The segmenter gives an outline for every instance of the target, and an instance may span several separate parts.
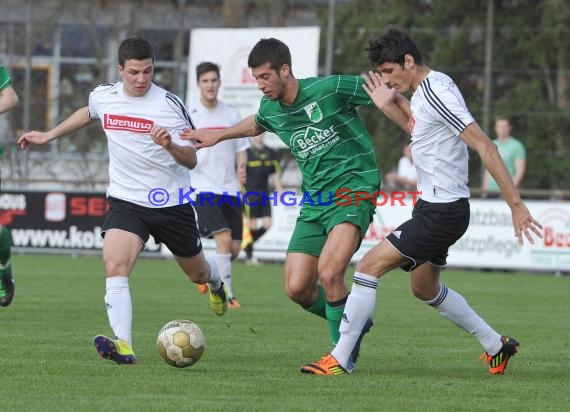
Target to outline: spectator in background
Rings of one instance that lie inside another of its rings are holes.
[[[264,133],[252,138],[253,145],[247,149],[247,157],[246,180],[245,189],[248,194],[247,200],[250,205],[245,204],[245,211],[251,235],[247,242],[243,241],[242,247],[246,253],[247,259],[245,264],[252,265],[258,265],[259,263],[253,255],[253,244],[271,227],[272,223],[271,215],[272,211],[271,201],[263,201],[262,193],[269,191],[269,181],[271,177],[273,189],[279,192],[283,192],[280,176],[282,172],[275,151],[263,144]]]
[[[514,185],[518,188],[524,176],[526,169],[526,151],[524,145],[518,140],[511,136],[512,126],[510,119],[504,116],[500,116],[495,119],[495,131],[498,138],[493,141],[497,146],[500,154],[509,172],[513,179]],[[494,193],[498,194],[500,190],[496,181],[492,177],[487,169],[484,174],[483,185],[483,189],[484,193]]]
[[[11,238],[8,230],[5,226],[0,226],[0,306],[5,307],[12,302],[15,290],[15,287],[11,270],[11,264],[10,260],[11,254]],[[0,115],[13,108],[18,104],[19,100],[18,96],[11,85],[11,79],[7,71],[4,66],[0,64]],[[0,156],[3,156],[3,148],[0,146]]]
[[[412,156],[410,147],[408,143],[403,145],[403,154],[398,163],[398,167],[396,173],[394,171],[387,173],[385,177],[390,186],[405,189],[416,189],[417,179],[417,175]]]

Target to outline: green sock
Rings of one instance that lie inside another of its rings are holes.
[[[11,253],[11,241],[8,229],[2,226],[0,230],[0,273],[4,274],[5,271],[9,269],[9,264]]]
[[[11,243],[9,234],[8,229],[2,226],[0,229],[0,277],[4,277],[7,273],[9,277],[11,277],[10,258],[10,253]],[[6,292],[0,282],[0,298],[3,298],[6,294]]]
[[[326,301],[326,316],[330,335],[332,340],[333,346],[337,344],[340,338],[340,334],[339,329],[343,314],[347,298],[347,297],[335,302]]]
[[[315,303],[308,307],[304,307],[305,310],[325,319],[327,319],[327,316],[325,308],[326,298],[324,290],[322,286],[318,284],[318,295],[317,299]]]

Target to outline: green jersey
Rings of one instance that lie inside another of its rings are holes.
[[[362,87],[364,80],[359,76],[335,75],[336,76],[299,79],[299,89],[297,97],[291,106],[285,106],[279,101],[272,101],[266,97],[262,99],[256,118],[257,124],[266,130],[275,133],[289,147],[299,166],[302,176],[302,192],[309,195],[316,203],[320,192],[324,203],[331,197],[335,200],[337,190],[343,188],[353,192],[360,191],[371,193],[379,190],[380,176],[373,146],[368,132],[356,112],[356,107],[360,105],[372,105],[373,103]]]
[[[493,141],[496,144],[500,154],[511,176],[514,176],[516,172],[516,160],[524,160],[526,157],[526,151],[524,146],[517,138],[510,137],[504,141],[497,139]],[[491,191],[499,192],[500,189],[496,181],[489,175],[488,182],[488,190]]]
[[[3,65],[0,65],[0,92],[2,91],[11,84],[11,80],[9,75],[7,71]]]
[[[0,92],[1,92],[7,87],[11,84],[11,80],[7,70],[6,70],[4,66],[0,64]],[[2,157],[4,153],[4,150],[2,146],[0,146],[0,157]]]

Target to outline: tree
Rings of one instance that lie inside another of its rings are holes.
[[[492,100],[492,115],[510,115],[514,126],[514,135],[526,144],[528,171],[524,183],[525,188],[570,189],[570,162],[566,160],[569,152],[565,137],[570,125],[569,105],[570,29],[570,4],[563,0],[495,0]],[[396,23],[410,32],[422,51],[427,65],[450,75],[460,88],[475,118],[481,122],[484,85],[484,48],[486,16],[486,0],[477,0],[468,2],[456,0],[361,0],[337,6],[336,26],[340,28],[336,36],[334,72],[357,73],[368,68],[364,49],[369,39],[378,35],[387,25]],[[394,165],[400,155],[402,133],[374,110],[365,110],[362,115],[372,133],[381,166]],[[480,158],[472,155],[470,163],[471,186],[480,186]]]

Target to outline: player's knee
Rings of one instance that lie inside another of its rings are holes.
[[[217,252],[220,253],[232,253],[233,245],[233,241],[228,230],[215,236],[216,246]]]
[[[310,297],[309,290],[306,286],[298,283],[290,282],[286,282],[285,287],[285,291],[287,296],[293,301],[298,304],[302,305],[306,305]]]
[[[322,285],[325,291],[335,290],[340,283],[344,284],[343,272],[340,271],[333,268],[326,267],[319,270],[319,277]]]
[[[233,245],[231,252],[231,260],[234,260],[239,254],[241,250],[241,245]]]
[[[301,296],[303,292],[302,288],[296,287],[296,285],[292,285],[286,282],[285,287],[285,292],[288,297],[294,301],[298,302],[297,301]]]
[[[418,299],[422,301],[429,301],[435,298],[437,294],[437,291],[435,291],[431,288],[425,288],[427,287],[412,284],[411,287],[412,292],[414,296]]]
[[[104,261],[105,271],[107,275],[117,276],[118,275],[123,275],[128,276],[130,273],[132,266],[133,265],[129,262],[120,261],[112,258],[105,258]]]
[[[357,273],[358,272],[368,274],[372,269],[371,265],[366,262],[363,260],[362,260],[358,262],[355,269]]]
[[[363,273],[372,276],[380,277],[389,271],[393,266],[381,260],[376,260],[372,258],[365,255],[356,265],[356,272]]]

